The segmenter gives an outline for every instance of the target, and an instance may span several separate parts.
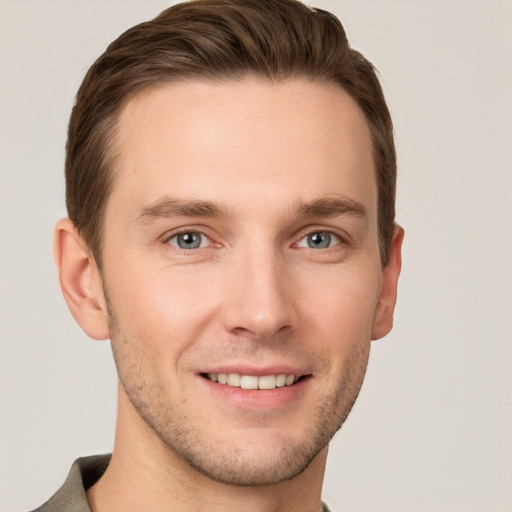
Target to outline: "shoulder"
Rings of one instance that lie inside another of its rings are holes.
[[[46,502],[32,512],[91,512],[87,500],[86,490],[90,487],[102,476],[110,461],[110,455],[100,455],[80,458],[74,462],[64,483],[54,495]]]

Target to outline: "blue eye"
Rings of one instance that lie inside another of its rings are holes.
[[[197,232],[184,232],[175,235],[171,237],[168,241],[169,244],[184,250],[190,250],[207,247],[209,240],[204,234]]]
[[[331,232],[325,231],[320,231],[316,232],[313,232],[302,238],[297,244],[298,247],[305,247],[315,249],[323,249],[331,247],[339,244],[341,240],[337,235]]]

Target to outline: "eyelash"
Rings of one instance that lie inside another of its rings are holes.
[[[315,250],[325,249],[323,250],[331,249],[344,244],[344,239],[337,233],[331,230],[325,229],[315,229],[305,234],[296,242],[295,242],[294,246],[307,248]],[[313,235],[327,235],[330,243],[333,237],[336,241],[335,245],[330,245],[327,247],[316,248],[310,247],[306,247],[299,245],[302,241]]]
[[[213,243],[217,246],[221,245],[213,242],[210,236],[198,229],[182,229],[181,231],[175,232],[165,238],[164,243],[170,245],[178,251],[183,254],[189,255],[200,249],[207,249],[208,245],[204,247],[200,247],[189,249],[182,248],[170,242],[181,235],[198,235],[205,238],[209,243]]]
[[[347,246],[347,238],[339,234],[339,233],[329,229],[314,228],[306,232],[301,233],[300,237],[292,246],[316,251],[319,250],[325,251],[334,249],[339,246]],[[220,248],[220,244],[213,242],[210,236],[198,229],[185,229],[175,232],[165,238],[165,243],[173,247],[182,254],[190,255],[195,253],[198,249],[209,249],[208,245],[203,247],[202,246],[187,249],[179,247],[179,245],[170,242],[181,235],[198,235],[205,238],[210,244],[212,243]],[[302,241],[315,234],[328,235],[330,241],[335,237],[336,244],[325,247],[316,248],[299,245]],[[201,245],[204,241],[200,241]]]

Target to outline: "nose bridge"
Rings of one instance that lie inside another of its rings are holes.
[[[287,278],[288,272],[282,255],[270,244],[265,245],[259,244],[256,249],[251,243],[235,256],[236,260],[233,264],[230,283],[226,283],[229,300],[225,304],[225,318],[226,328],[231,331],[251,333],[258,337],[268,337],[287,327],[293,326],[295,319],[295,311],[291,300],[292,296],[291,282]]]

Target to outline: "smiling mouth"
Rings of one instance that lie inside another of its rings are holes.
[[[256,376],[248,375],[243,375],[235,373],[206,373],[201,375],[209,380],[223,385],[250,390],[270,390],[283,387],[290,386],[302,379],[304,377],[298,377],[293,374],[283,374]]]

